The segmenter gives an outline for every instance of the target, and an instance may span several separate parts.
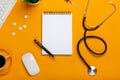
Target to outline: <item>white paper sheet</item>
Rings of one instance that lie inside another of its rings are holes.
[[[52,54],[57,55],[72,55],[72,13],[43,13],[42,16],[42,43]],[[42,49],[42,54],[44,55],[48,54],[43,50]]]

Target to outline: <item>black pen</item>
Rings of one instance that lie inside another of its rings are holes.
[[[38,40],[34,39],[34,42],[46,52],[51,56],[54,57],[54,55],[46,48],[41,44]]]

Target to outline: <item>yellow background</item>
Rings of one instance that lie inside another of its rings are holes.
[[[86,49],[83,43],[81,43],[81,50],[82,54],[87,61],[90,65],[94,65],[97,67],[98,71],[96,76],[89,76],[87,72],[87,68],[82,61],[77,52],[76,46],[79,39],[82,38],[84,30],[83,29],[82,24],[82,20],[85,9],[87,2],[87,0],[72,0],[77,6],[77,8],[74,7],[68,3],[67,3],[63,0],[42,0],[41,3],[35,6],[30,6],[25,3],[21,0],[18,0],[15,6],[8,17],[3,26],[0,30],[0,48],[4,48],[5,49],[12,54],[13,62],[11,70],[6,75],[0,76],[0,80],[9,80],[7,79],[14,80],[116,80],[120,80],[120,63],[119,65],[120,57],[120,36],[119,38],[120,30],[120,23],[119,25],[120,17],[120,1],[118,0],[113,0],[117,7],[117,10],[113,16],[108,20],[97,30],[93,32],[88,33],[88,35],[94,35],[102,37],[107,43],[108,45],[108,49],[105,55],[103,55],[99,57],[97,57],[89,53]],[[73,15],[73,55],[71,56],[56,56],[53,60],[51,57],[47,56],[42,56],[40,48],[36,46],[33,41],[35,37],[37,40],[42,41],[42,30],[41,22],[42,12],[44,12],[45,11],[71,11]],[[108,4],[110,0],[91,0],[91,1],[88,12],[87,19],[87,23],[92,26],[96,25],[108,15],[112,12],[113,8],[113,7]],[[33,77],[29,76],[22,63],[21,58],[24,53],[31,51],[35,57],[37,62],[39,65],[41,70],[39,74]],[[92,49],[99,51],[103,50],[104,48],[100,41],[92,40],[92,39],[88,41]],[[24,29],[21,31],[18,30],[18,27],[23,25],[27,23],[27,29]],[[11,36],[11,34],[14,30],[16,32],[16,36],[15,37]],[[16,22],[17,23],[16,27],[12,27],[12,22]],[[26,19],[23,18],[26,13],[29,17],[30,18]]]

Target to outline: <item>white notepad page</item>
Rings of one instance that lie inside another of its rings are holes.
[[[72,55],[72,13],[68,12],[70,13],[54,13],[50,12],[52,13],[43,13],[42,16],[42,43],[52,54],[57,55]],[[42,54],[44,55],[48,54],[43,50],[42,49]]]

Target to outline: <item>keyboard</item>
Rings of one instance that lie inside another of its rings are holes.
[[[12,9],[16,2],[16,0],[0,0],[0,28],[2,28],[2,26],[6,19]]]

